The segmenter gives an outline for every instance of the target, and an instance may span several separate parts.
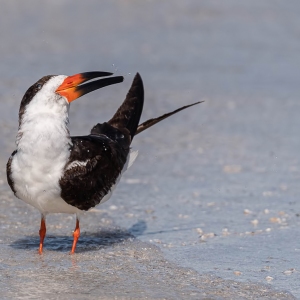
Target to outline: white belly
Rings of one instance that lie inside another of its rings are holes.
[[[61,153],[55,158],[50,155],[42,158],[37,155],[28,155],[19,150],[15,156],[14,156],[11,167],[12,171],[12,178],[14,183],[14,187],[16,191],[16,196],[25,202],[37,208],[40,212],[45,214],[50,213],[78,213],[78,209],[68,204],[60,197],[61,191],[59,184],[59,180],[61,177],[65,163],[68,160],[67,153]]]

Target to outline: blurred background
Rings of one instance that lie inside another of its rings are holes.
[[[0,221],[1,257],[0,292],[8,298],[54,296],[58,293],[65,299],[72,293],[74,298],[113,297],[183,298],[218,297],[222,299],[240,297],[291,299],[300,295],[299,280],[299,191],[300,168],[299,159],[300,142],[299,135],[300,4],[296,1],[240,1],[236,0],[184,1],[70,1],[13,1],[0,1],[0,69],[1,183]],[[38,242],[39,213],[15,198],[6,183],[5,163],[15,146],[19,104],[27,88],[44,75],[55,74],[73,75],[80,72],[97,70],[114,72],[125,77],[124,83],[94,92],[72,103],[70,111],[70,129],[72,135],[87,134],[92,126],[109,119],[124,99],[135,73],[139,72],[144,80],[145,98],[143,121],[200,100],[205,102],[174,116],[136,137],[131,147],[139,150],[139,156],[132,168],[126,173],[110,201],[86,214],[82,219],[83,237],[79,240],[78,253],[72,258],[67,255],[72,242],[74,218],[66,215],[49,216],[45,253],[41,259],[36,253]]]

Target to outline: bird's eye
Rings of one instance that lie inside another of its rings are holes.
[[[37,90],[40,90],[42,86],[42,84],[37,84],[36,87]]]

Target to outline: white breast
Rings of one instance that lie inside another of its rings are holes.
[[[11,165],[12,177],[17,197],[29,204],[35,207],[43,213],[53,213],[57,212],[76,213],[77,209],[67,204],[60,196],[61,190],[59,184],[59,180],[62,175],[64,167],[69,157],[69,150],[70,139],[66,134],[63,129],[58,127],[51,120],[47,120],[46,116],[43,116],[43,122],[37,122],[41,125],[45,126],[49,130],[35,130],[31,132],[30,139],[26,136],[29,132],[24,132],[19,144],[18,151],[14,157]]]
[[[70,213],[75,213],[79,210],[69,205],[64,201],[60,197],[61,190],[59,184],[59,180],[62,175],[63,169],[69,157],[69,149],[71,142],[67,126],[69,105],[65,99],[54,93],[55,88],[64,80],[65,76],[57,76],[49,81],[40,92],[35,95],[31,101],[26,107],[19,130],[16,142],[17,146],[17,152],[12,160],[11,169],[11,177],[13,181],[17,197],[29,204],[35,207],[43,213],[61,212]]]

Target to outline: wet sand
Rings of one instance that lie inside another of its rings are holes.
[[[64,1],[57,3],[30,0],[25,2],[10,1],[1,3],[0,20],[1,45],[0,92],[1,99],[0,212],[0,242],[1,252],[0,293],[4,299],[31,299],[45,297],[52,299],[267,299],[293,299],[300,297],[299,278],[299,247],[298,243],[300,205],[298,200],[300,172],[299,155],[299,93],[300,25],[298,15],[300,6],[297,2],[255,1],[244,3],[237,1],[174,1],[172,6],[165,3],[128,1],[91,1],[87,3]],[[175,109],[180,106],[201,100],[206,102],[172,117],[137,136],[132,146],[139,151],[139,157],[130,170],[126,173],[110,201],[87,213],[82,219],[82,233],[75,256],[69,256],[75,222],[74,216],[52,215],[47,218],[48,229],[44,255],[37,255],[39,220],[39,213],[13,196],[6,182],[5,164],[14,147],[19,104],[26,89],[42,76],[50,74],[71,74],[93,70],[111,71],[125,76],[125,83],[89,94],[73,103],[70,112],[70,130],[73,135],[85,134],[95,124],[109,119],[125,96],[135,72],[140,72],[144,81],[146,97],[142,121]]]

